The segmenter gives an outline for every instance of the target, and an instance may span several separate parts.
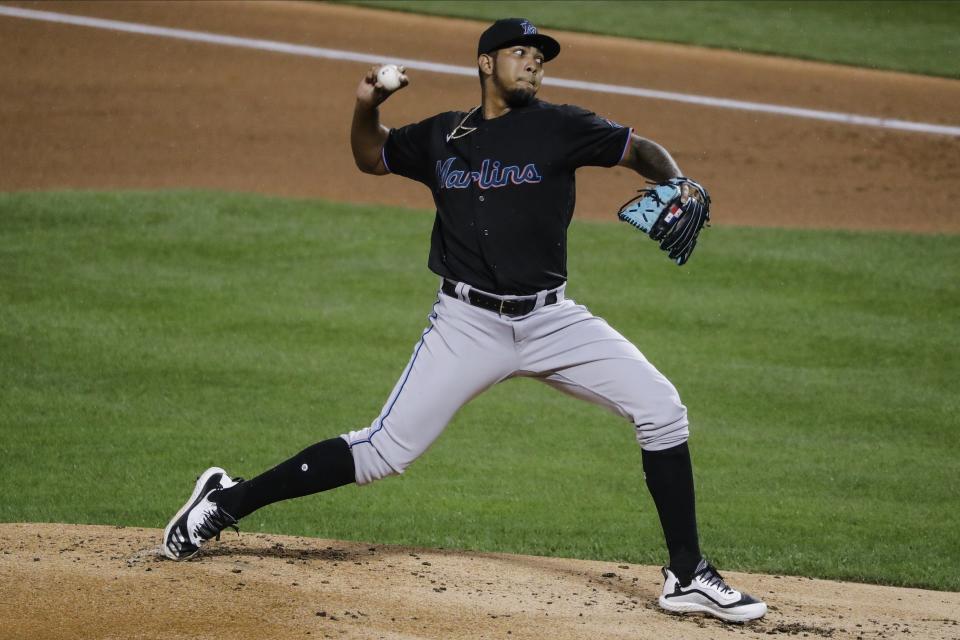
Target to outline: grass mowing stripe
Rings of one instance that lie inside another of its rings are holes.
[[[321,439],[366,424],[375,417],[424,328],[438,282],[424,268],[432,216],[403,210],[203,192],[112,193],[0,194],[0,484],[6,488],[0,519],[161,526],[190,490],[192,478],[211,463],[248,476]],[[570,238],[571,294],[630,338],[675,382],[691,412],[703,547],[723,567],[958,590],[957,512],[947,508],[958,493],[958,332],[960,237],[710,228],[691,263],[678,270],[648,241],[619,224],[574,223]],[[530,379],[501,384],[463,409],[437,444],[405,476],[268,507],[244,520],[244,529],[361,540],[655,563],[664,561],[658,522],[641,478],[639,452],[629,425],[595,407],[567,398]]]
[[[491,21],[515,15],[528,18],[543,30],[550,28],[770,54],[858,66],[960,78],[960,3],[949,1],[909,1],[853,2],[838,0],[775,1],[765,0],[690,0],[682,2],[648,0],[641,2],[594,0],[590,2],[559,0],[536,4],[507,0],[492,2],[468,0],[350,0],[349,4],[412,12]]]

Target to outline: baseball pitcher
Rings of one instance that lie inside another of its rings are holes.
[[[577,106],[553,104],[536,99],[546,64],[560,53],[560,44],[523,18],[497,20],[479,38],[477,60],[481,89],[478,107],[446,112],[394,130],[380,124],[379,105],[410,83],[403,69],[370,68],[358,86],[351,133],[352,153],[361,172],[378,175],[395,174],[421,183],[432,192],[436,208],[428,265],[440,282],[425,328],[381,412],[369,425],[313,445],[251,480],[232,479],[221,467],[210,468],[200,476],[190,497],[165,528],[162,550],[175,561],[194,556],[203,544],[263,505],[355,483],[366,484],[404,471],[436,440],[459,409],[489,387],[513,377],[531,377],[567,394],[605,407],[633,425],[641,451],[645,480],[656,506],[669,554],[659,606],[673,612],[701,612],[739,623],[764,616],[766,604],[729,586],[699,549],[687,413],[674,386],[621,334],[566,295],[567,230],[575,209],[575,171],[582,166],[627,167],[653,182],[618,212],[619,217],[653,238],[678,266],[690,259],[701,230],[709,220],[710,197],[702,186],[685,176],[665,148],[625,127]]]

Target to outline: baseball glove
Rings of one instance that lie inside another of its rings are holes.
[[[683,265],[688,261],[696,245],[700,231],[709,221],[710,195],[699,183],[682,176],[654,184],[649,188],[640,190],[639,194],[623,205],[618,212],[618,217],[644,232],[652,239],[659,242],[660,246],[677,265]],[[680,201],[686,185],[689,196],[684,203]]]

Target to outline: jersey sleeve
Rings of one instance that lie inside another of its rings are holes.
[[[599,116],[592,112],[575,106],[565,106],[562,124],[561,139],[565,141],[565,156],[570,167],[574,169],[583,166],[611,167],[617,165],[625,154],[630,137],[631,129]]]
[[[389,172],[422,182],[427,183],[431,176],[429,165],[431,139],[436,116],[417,123],[390,130],[387,140],[383,147],[382,154],[383,163]]]

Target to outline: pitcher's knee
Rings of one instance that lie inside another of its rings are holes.
[[[353,432],[340,436],[348,443],[354,461],[356,480],[357,485],[363,485],[389,476],[403,473],[403,469],[389,463],[381,454],[368,435],[364,437],[363,431]]]
[[[657,451],[680,445],[689,438],[689,423],[685,406],[681,404],[678,397],[662,404],[658,411],[635,422],[637,440],[643,450]]]

